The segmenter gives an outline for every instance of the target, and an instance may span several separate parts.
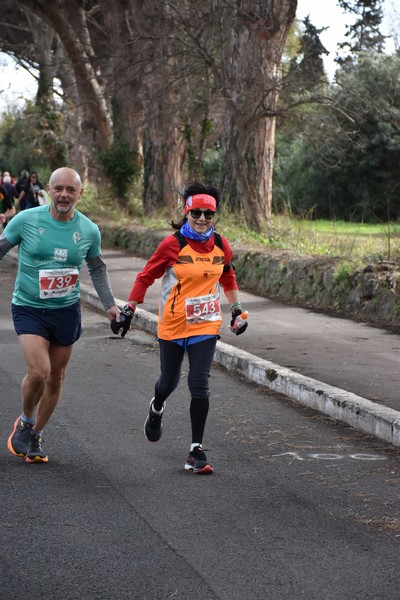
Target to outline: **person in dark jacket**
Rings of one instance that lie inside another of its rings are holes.
[[[4,229],[10,219],[14,216],[16,211],[11,199],[7,191],[3,185],[0,185],[0,222]]]
[[[20,210],[22,210],[36,207],[40,205],[39,200],[39,192],[45,188],[40,182],[38,178],[38,174],[36,172],[32,172],[26,185],[22,188],[21,192],[18,197]]]
[[[20,174],[20,178],[18,180],[15,185],[16,195],[16,196],[18,200],[18,210],[20,211],[25,209],[25,205],[26,203],[23,197],[20,200],[21,193],[28,183],[30,174],[27,170],[22,170]]]
[[[3,187],[7,192],[10,198],[13,205],[14,207],[15,203],[16,198],[17,200],[18,195],[16,191],[15,185],[11,176],[9,175],[4,175],[2,185]]]

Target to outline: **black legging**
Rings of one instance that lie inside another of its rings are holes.
[[[192,432],[192,443],[202,443],[204,431],[209,408],[209,383],[210,371],[216,347],[217,337],[197,343],[191,344],[187,348],[189,362],[188,385],[191,396],[190,413]],[[159,340],[160,354],[160,364],[161,374],[155,385],[155,393],[154,408],[160,411],[164,402],[178,386],[181,375],[181,370],[185,352],[184,348],[175,342]]]

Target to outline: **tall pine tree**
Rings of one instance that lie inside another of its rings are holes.
[[[383,17],[382,0],[338,0],[338,5],[346,12],[354,16],[355,19],[353,23],[346,26],[347,31],[345,32],[346,41],[338,45],[342,51],[348,52],[347,56],[343,57],[338,56],[336,60],[337,63],[351,69],[357,59],[357,55],[362,52],[367,51],[382,53],[384,48],[385,36],[381,33],[380,28]]]

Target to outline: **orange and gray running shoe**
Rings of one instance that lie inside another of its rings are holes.
[[[7,441],[7,446],[10,452],[16,456],[24,458],[27,454],[32,434],[32,429],[33,425],[22,421],[21,416],[19,416],[16,420],[14,424],[13,430]]]
[[[38,435],[32,432],[29,448],[26,457],[26,462],[31,463],[48,462],[48,457],[44,451],[41,446],[43,440],[40,435]]]

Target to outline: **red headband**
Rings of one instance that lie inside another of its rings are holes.
[[[186,215],[190,210],[197,208],[206,208],[213,211],[216,211],[216,206],[217,204],[215,198],[207,194],[195,194],[197,195],[190,196],[186,199],[186,203],[184,211]]]

